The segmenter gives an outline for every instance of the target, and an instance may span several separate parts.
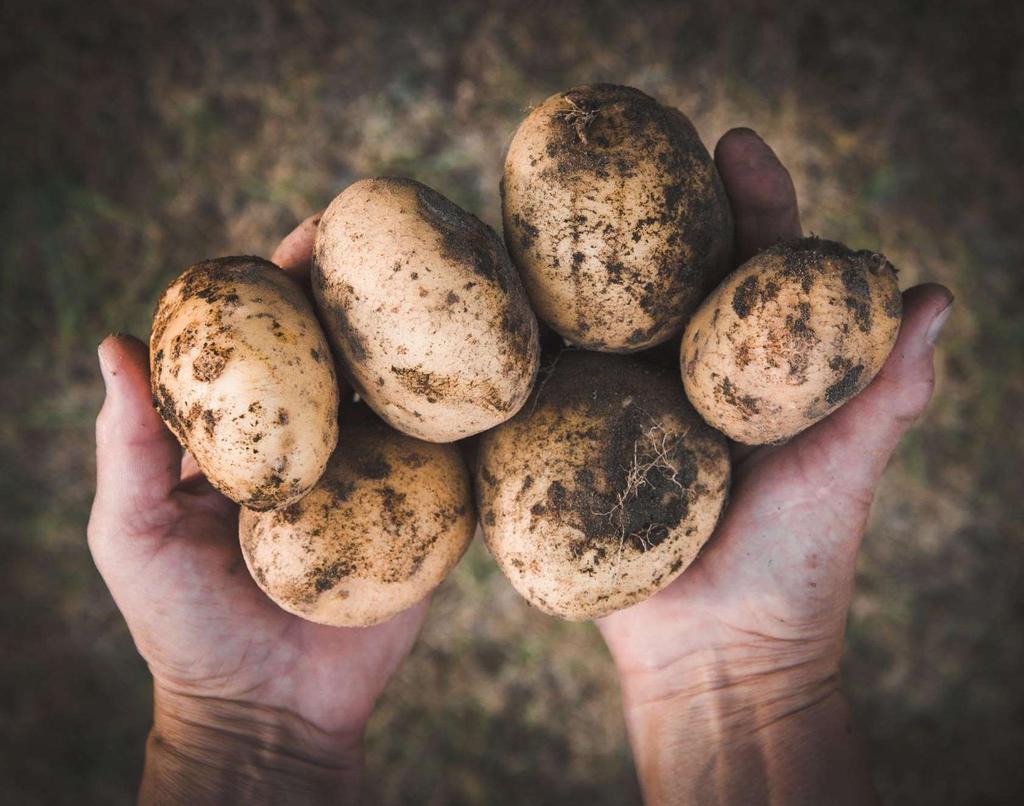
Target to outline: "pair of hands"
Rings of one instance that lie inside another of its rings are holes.
[[[626,718],[643,789],[649,800],[758,800],[757,792],[788,801],[822,796],[822,787],[842,783],[850,801],[870,798],[870,784],[849,730],[837,678],[843,630],[852,591],[855,558],[875,488],[901,433],[923,412],[933,388],[932,347],[953,300],[942,286],[923,285],[906,291],[901,335],[886,365],[870,386],[835,413],[783,446],[736,450],[732,503],[706,551],[680,579],[646,602],[602,619],[598,624],[620,672]],[[425,615],[426,601],[380,626],[366,629],[327,628],[298,619],[273,605],[248,577],[237,543],[237,508],[211,488],[163,424],[151,404],[146,346],[130,337],[111,336],[98,348],[107,395],[97,422],[97,491],[88,530],[92,554],[155,680],[155,714],[143,784],[144,800],[198,800],[229,787],[237,799],[285,801],[321,795],[335,801],[359,789],[361,735],[378,694],[411,647]],[[738,260],[801,232],[793,182],[770,148],[751,130],[734,129],[721,139],[714,154],[735,214]],[[284,239],[271,259],[302,282],[308,274],[315,224],[310,218]],[[808,751],[817,752],[822,770],[807,762]]]

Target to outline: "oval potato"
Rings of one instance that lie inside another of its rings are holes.
[[[514,134],[506,156],[502,186],[504,232],[508,248],[522,276],[538,316],[569,341],[586,349],[632,353],[655,345],[676,334],[703,297],[730,269],[733,228],[730,206],[714,164],[691,123],[680,111],[663,105],[634,88],[597,83],[553,95],[529,114]]]
[[[259,257],[227,257],[192,265],[168,286],[158,302],[150,339],[151,379],[154,402],[163,420],[216,488],[233,501],[255,509],[281,507],[303,496],[318,480],[337,441],[338,389],[328,344],[310,303],[296,284],[280,269]]]
[[[320,482],[303,499],[283,509],[264,513],[243,509],[240,520],[240,538],[244,559],[257,584],[282,608],[309,620],[335,626],[368,626],[385,620],[418,602],[443,581],[470,544],[475,526],[469,475],[457,446],[428,443],[402,434],[383,423],[361,403],[343,410],[339,450],[334,453]]]
[[[882,367],[897,338],[902,312],[902,300],[893,266],[879,253],[851,250],[839,243],[812,237],[783,243],[759,253],[733,272],[702,304],[686,328],[681,348],[681,369],[687,397],[704,419],[735,441],[753,445],[782,442],[823,418],[865,387]]]
[[[519,279],[500,240],[489,227],[426,186],[409,179],[381,178],[357,181],[338,196],[325,211],[316,234],[312,279],[315,298],[334,348],[341,355],[356,390],[383,419],[405,433],[434,442],[448,442],[483,431],[511,417],[522,405],[531,390],[539,360],[538,326]]]
[[[477,481],[478,505],[487,546],[516,590],[540,610],[567,619],[595,618],[641,601],[668,585],[692,562],[715,528],[726,500],[731,472],[725,438],[704,424],[687,403],[674,372],[622,357],[566,350],[540,381],[536,392],[518,416],[481,437]]]

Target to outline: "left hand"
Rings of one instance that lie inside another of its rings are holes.
[[[91,553],[154,678],[155,714],[143,791],[161,802],[188,794],[168,792],[167,777],[202,775],[202,768],[168,770],[169,759],[206,755],[207,772],[222,762],[234,776],[261,775],[260,765],[286,770],[292,763],[306,790],[321,775],[336,799],[358,783],[363,730],[376,698],[413,643],[427,610],[425,601],[381,625],[367,629],[331,628],[305,621],[281,609],[261,592],[248,574],[238,546],[238,507],[213,489],[162,422],[152,405],[146,346],[132,337],[110,336],[98,347],[107,393],[97,421],[97,489],[88,529]],[[307,282],[316,220],[310,218],[285,239],[271,258],[301,284]],[[251,786],[272,798],[265,782]],[[211,781],[207,795],[213,795],[219,783]]]

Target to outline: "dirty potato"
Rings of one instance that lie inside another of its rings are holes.
[[[343,410],[339,446],[320,481],[303,499],[281,510],[262,513],[243,509],[240,521],[240,542],[246,563],[257,584],[282,608],[309,620],[335,626],[367,626],[384,621],[421,600],[446,577],[469,545],[475,525],[468,471],[457,446],[432,444],[403,435],[381,421],[361,403]]]
[[[734,440],[752,445],[782,442],[826,416],[867,385],[883,365],[897,338],[903,306],[894,268],[880,253],[851,250],[839,243],[813,237],[787,242],[759,253],[731,274],[703,303],[686,327],[681,350],[681,367],[687,396],[705,420]]]
[[[314,248],[313,290],[325,327],[358,392],[383,419],[405,433],[434,442],[448,442],[483,431],[511,417],[522,405],[531,390],[539,359],[538,326],[518,276],[495,232],[430,188],[409,179],[379,178],[355,182],[335,199],[320,220]]]
[[[216,488],[232,500],[259,511],[285,505],[304,495],[317,482],[337,441],[338,390],[328,344],[310,303],[296,284],[274,265],[258,257],[227,257],[192,265],[167,287],[158,304],[150,340],[151,377],[154,402],[163,420]]]
[[[642,601],[670,583],[692,562],[713,531],[726,501],[731,472],[725,438],[704,424],[687,403],[674,373],[630,358],[569,350],[561,354],[551,370],[542,370],[537,390],[518,416],[482,436],[477,473],[478,505],[487,546],[516,590],[540,610],[568,619],[594,618]]]
[[[503,220],[506,244],[523,278],[537,314],[570,342],[589,349],[614,352],[634,352],[656,345],[678,332],[702,298],[729,271],[734,227],[727,198],[713,162],[690,121],[680,111],[663,105],[634,88],[597,83],[554,95],[533,110],[517,129],[507,152],[502,183]]]

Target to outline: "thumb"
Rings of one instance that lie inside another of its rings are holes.
[[[870,502],[875,487],[890,457],[902,436],[925,410],[934,389],[933,349],[939,334],[952,310],[953,296],[945,287],[935,284],[923,284],[904,292],[904,314],[898,339],[884,366],[867,388],[827,418],[797,437],[794,442],[799,451],[815,453],[815,463],[846,491],[859,499]]]
[[[152,405],[147,347],[134,337],[114,335],[104,340],[98,348],[100,366],[106,388],[106,397],[96,422],[97,462],[97,489],[90,525],[90,541],[100,538],[94,532],[98,531],[119,534],[140,534],[147,531],[147,519],[169,495],[179,481],[182,451],[174,437],[165,426]],[[96,524],[106,527],[97,531]]]

